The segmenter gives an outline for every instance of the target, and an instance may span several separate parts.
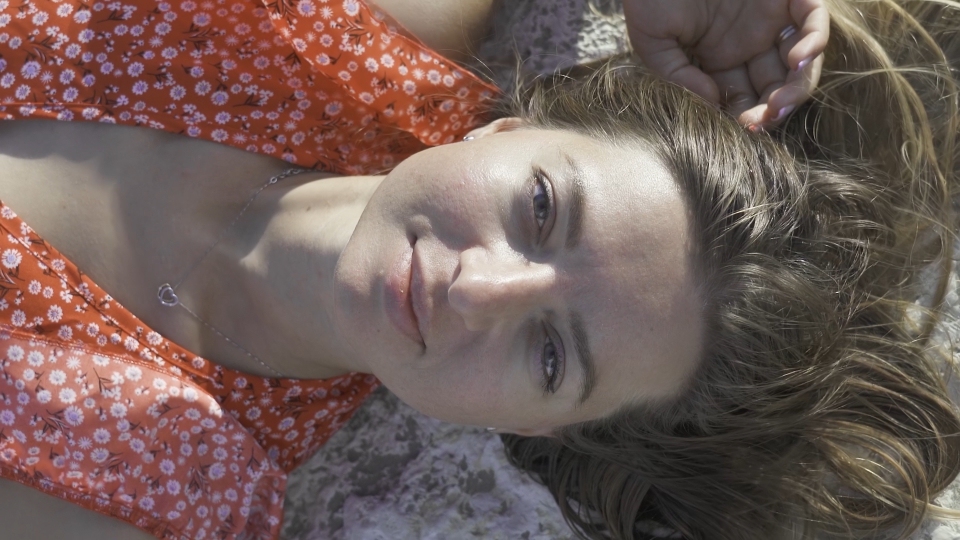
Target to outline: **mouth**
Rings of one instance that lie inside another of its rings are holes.
[[[385,308],[389,320],[398,331],[412,341],[423,347],[424,342],[417,310],[422,308],[422,280],[416,260],[415,240],[411,244],[409,249],[405,249],[400,255],[392,270],[388,275],[385,284]]]

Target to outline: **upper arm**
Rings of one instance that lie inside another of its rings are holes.
[[[0,478],[0,521],[3,525],[3,537],[23,539],[38,538],[81,540],[156,540],[154,536],[127,523],[98,513],[15,482]]]
[[[371,4],[376,5],[427,46],[456,61],[461,61],[472,56],[478,45],[488,35],[492,14],[497,0],[367,0]]]

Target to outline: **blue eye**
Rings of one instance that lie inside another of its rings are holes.
[[[542,231],[550,216],[553,204],[551,191],[546,179],[541,171],[536,171],[534,178],[534,187],[532,201],[533,214],[540,230]]]
[[[544,392],[555,393],[559,384],[562,380],[563,371],[564,366],[562,356],[557,347],[548,335],[546,335],[541,353],[542,384]]]

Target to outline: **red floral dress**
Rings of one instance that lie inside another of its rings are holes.
[[[245,375],[200,358],[146,327],[0,202],[0,475],[135,525],[163,539],[277,538],[280,529],[286,474],[323,445],[379,383],[370,375],[354,374],[322,381],[280,380]],[[254,0],[95,1],[69,0],[0,0],[0,119],[44,118],[65,121],[97,121],[149,127],[219,142],[305,166],[349,174],[381,172],[426,145],[459,140],[478,120],[482,104],[497,90],[419,44],[399,35],[366,5],[355,0],[280,0],[265,5]]]

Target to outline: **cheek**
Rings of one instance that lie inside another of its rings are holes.
[[[431,367],[422,369],[412,368],[394,371],[382,379],[385,385],[405,402],[426,415],[449,422],[483,426],[498,424],[514,410],[518,395],[517,386],[519,376],[504,357],[504,350],[497,351],[489,350],[462,351],[437,359],[430,359]]]

